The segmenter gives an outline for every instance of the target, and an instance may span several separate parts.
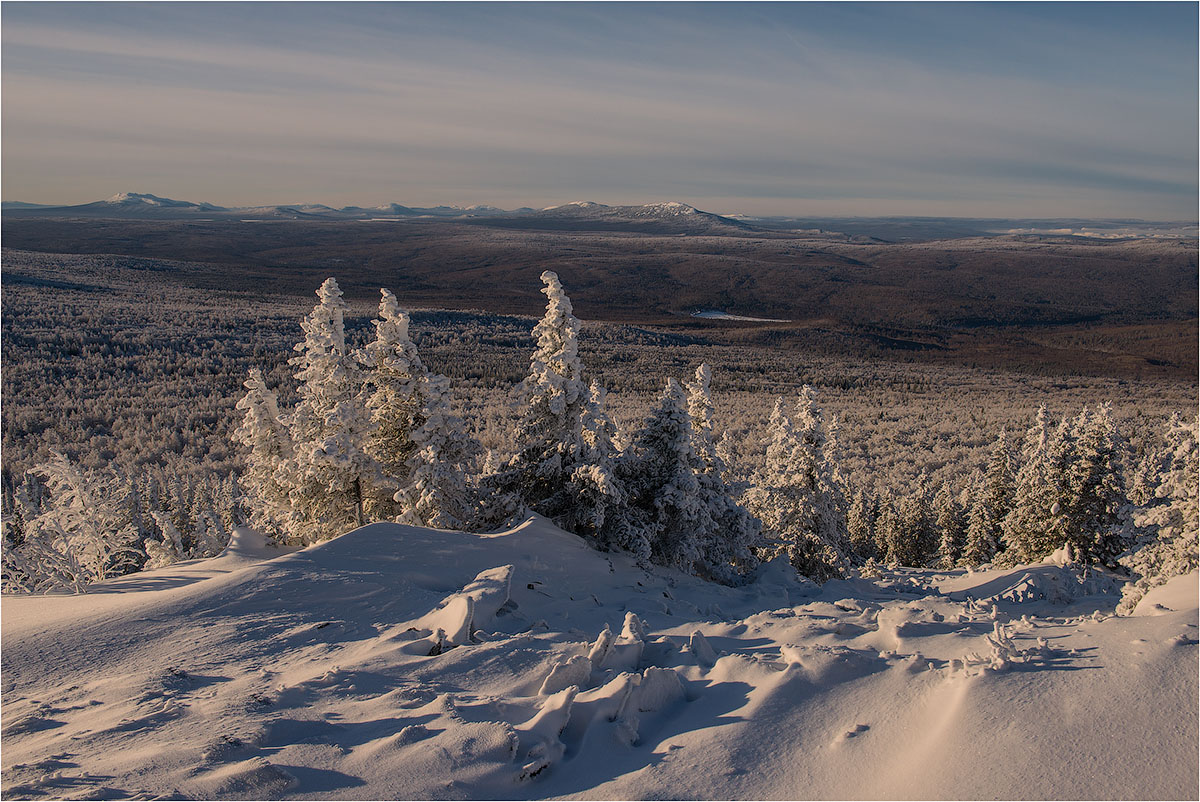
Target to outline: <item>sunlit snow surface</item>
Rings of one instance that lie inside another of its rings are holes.
[[[793,580],[783,566],[770,565],[746,588],[722,588],[666,570],[642,571],[623,556],[600,554],[539,518],[508,532],[483,536],[378,523],[302,551],[282,554],[243,529],[226,555],[107,582],[85,596],[3,598],[3,790],[5,798],[548,798],[1195,798],[1197,791],[1197,583],[1195,573],[1150,593],[1130,618],[1110,617],[1118,598],[1114,579],[1051,562],[1004,571],[960,572],[904,571],[817,586]]]

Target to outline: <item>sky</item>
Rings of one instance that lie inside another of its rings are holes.
[[[841,216],[1111,217],[1193,221],[1198,203],[1198,7],[1197,3],[103,3],[4,2],[0,22],[3,200],[72,205],[131,191],[229,206],[281,203],[544,206],[578,200],[625,205],[675,200],[723,214]]]

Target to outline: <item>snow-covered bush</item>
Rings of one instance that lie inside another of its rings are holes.
[[[61,453],[54,452],[50,461],[33,469],[44,479],[49,494],[40,511],[25,522],[19,543],[4,538],[3,577],[5,591],[44,592],[59,590],[86,592],[89,584],[140,569],[146,558],[140,544],[134,504],[127,484],[119,475],[86,476]]]

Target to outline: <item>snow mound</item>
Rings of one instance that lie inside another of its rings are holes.
[[[1161,615],[1177,611],[1187,610],[1200,606],[1200,574],[1191,571],[1191,573],[1174,577],[1163,584],[1150,589],[1142,598],[1132,612],[1133,616]]]
[[[978,602],[1009,606],[1020,605],[1035,605],[1040,602],[1065,607],[1082,602],[1096,603],[1111,606],[1120,599],[1122,580],[1099,568],[1091,568],[1068,562],[1048,562],[1001,572],[989,572],[975,575],[985,580],[972,587],[951,592],[950,597],[959,601],[970,599]]]

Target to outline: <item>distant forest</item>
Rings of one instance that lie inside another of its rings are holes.
[[[535,316],[538,301],[526,291],[546,268],[560,274],[582,319],[647,325],[710,342],[791,350],[806,354],[986,368],[1027,373],[1193,381],[1199,359],[1196,239],[1113,239],[1035,235],[978,236],[895,242],[809,230],[682,234],[668,227],[659,232],[573,230],[564,221],[554,228],[505,228],[500,220],[410,220],[401,222],[57,219],[9,215],[3,221],[4,242],[9,248],[54,253],[123,255],[189,262],[188,268],[163,273],[165,283],[255,294],[305,296],[330,274],[336,274],[349,301],[369,301],[380,286],[389,286],[408,306]],[[690,316],[700,309],[781,320],[772,324],[698,319]]]

